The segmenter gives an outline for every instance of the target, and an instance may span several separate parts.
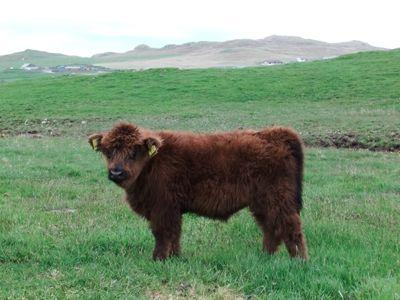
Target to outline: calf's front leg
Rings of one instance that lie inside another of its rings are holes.
[[[170,211],[166,211],[165,207],[163,212],[159,214],[152,214],[151,222],[150,224],[153,234],[155,238],[155,247],[153,253],[153,260],[163,260],[167,258],[172,255],[179,255],[180,249],[179,242],[181,230],[181,226],[182,218],[180,212]]]
[[[153,231],[153,234],[155,238],[155,247],[153,253],[153,259],[156,260],[163,260],[167,258],[170,254],[171,250],[171,240],[166,236],[168,235],[164,232],[157,232]]]

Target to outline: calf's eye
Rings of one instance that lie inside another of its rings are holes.
[[[130,152],[129,157],[131,159],[135,159],[136,157],[136,150],[135,152],[134,150]]]

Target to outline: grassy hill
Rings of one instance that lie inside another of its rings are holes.
[[[45,77],[49,77],[49,73],[39,72],[34,72],[17,69],[7,69],[5,70],[0,70],[0,84],[13,81],[20,80],[25,80],[29,79]],[[54,74],[50,76],[55,76]]]
[[[240,39],[221,42],[211,42],[207,41],[186,43],[179,45],[167,45],[161,48],[152,48],[146,45],[140,45],[133,50],[123,53],[105,53],[92,58],[99,64],[109,68],[120,69],[143,69],[165,67],[194,68],[259,66],[266,61],[280,61],[285,63],[297,61],[298,58],[309,60],[315,60],[363,51],[383,50],[362,42],[357,41],[353,41],[341,43],[330,43],[290,36],[278,36],[274,35],[261,39]]]
[[[279,60],[283,62],[293,62],[299,57],[309,60],[315,60],[363,51],[384,50],[362,42],[354,41],[339,43],[329,43],[297,37],[285,36],[271,36],[263,39],[241,39],[222,42],[194,42],[177,45],[167,45],[161,48],[152,48],[146,45],[139,45],[135,49],[122,53],[105,52],[88,57],[71,56],[28,49],[24,51],[0,57],[0,70],[11,67],[18,68],[25,63],[32,63],[43,67],[67,64],[95,64],[114,69],[142,69],[166,67],[193,68],[215,67],[256,66],[267,60]]]
[[[53,53],[28,49],[27,50],[7,55],[0,56],[0,70],[10,68],[10,67],[19,68],[26,63],[32,63],[39,66],[46,67],[67,64],[71,64],[90,63],[92,59],[82,57],[74,56],[70,56],[61,54]]]
[[[399,149],[400,108],[400,50],[384,52],[369,52],[345,56],[329,61],[320,61],[303,64],[293,64],[268,68],[176,70],[172,69],[158,69],[139,72],[120,72],[98,76],[66,76],[8,83],[0,85],[1,109],[0,127],[3,134],[16,134],[29,131],[37,131],[43,134],[64,135],[84,135],[94,130],[108,128],[118,120],[129,120],[151,128],[194,129],[201,131],[226,130],[241,127],[261,127],[273,124],[292,126],[301,132],[306,142],[311,145],[326,145],[349,146],[376,149]]]
[[[248,211],[244,210],[225,223],[185,214],[182,241],[182,256],[160,263],[151,261],[153,240],[146,222],[133,214],[122,199],[122,191],[106,179],[103,159],[88,146],[86,134],[108,129],[118,120],[132,121],[144,126],[197,131],[226,130],[241,127],[259,128],[273,123],[291,126],[298,130],[309,145],[331,145],[343,147],[398,150],[400,143],[400,50],[354,54],[333,60],[265,68],[191,70],[161,69],[138,72],[120,72],[98,76],[68,76],[36,78],[0,84],[0,299],[75,298],[83,299],[126,298],[287,299],[397,299],[400,293],[399,178],[399,153],[373,152],[367,150],[307,148],[305,154],[304,206],[302,216],[310,257],[307,263],[289,259],[284,247],[272,258],[261,252],[261,234]]]

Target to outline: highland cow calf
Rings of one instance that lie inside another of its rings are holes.
[[[148,220],[155,239],[154,260],[163,260],[172,255],[179,255],[182,215],[188,212],[215,219],[226,220],[244,207],[248,207],[263,232],[263,249],[271,254],[277,251],[279,245],[284,242],[289,253],[293,257],[307,258],[307,251],[299,214],[302,207],[301,193],[302,189],[303,155],[301,142],[296,133],[289,129],[278,127],[274,127],[259,131],[240,131],[212,134],[197,134],[167,131],[153,131],[140,128],[130,124],[119,124],[108,132],[91,135],[88,140],[94,149],[103,153],[107,161],[109,179],[125,190],[127,201],[134,211]]]

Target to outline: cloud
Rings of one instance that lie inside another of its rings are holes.
[[[141,43],[146,43],[152,46],[161,46],[168,43],[179,43],[200,40],[223,40],[237,38],[261,38],[272,34],[295,35],[332,42],[344,41],[358,39],[380,46],[393,47],[400,47],[400,42],[397,31],[400,26],[400,22],[397,13],[400,9],[400,2],[392,0],[366,1],[325,0],[327,1],[312,0],[296,1],[284,0],[272,2],[255,0],[239,1],[214,0],[192,1],[171,0],[167,1],[126,1],[122,0],[104,1],[60,0],[56,1],[44,0],[29,1],[15,0],[3,0],[0,12],[0,54],[7,53],[27,48],[33,48],[75,54],[87,55],[105,51],[126,51]]]

